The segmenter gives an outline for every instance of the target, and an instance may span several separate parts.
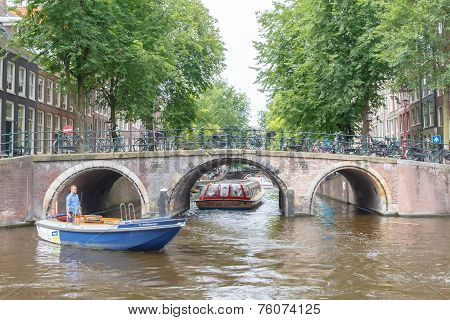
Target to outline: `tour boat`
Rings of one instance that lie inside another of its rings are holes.
[[[200,196],[195,202],[198,208],[203,209],[250,209],[256,207],[261,203],[264,192],[259,182],[257,181],[243,180],[241,181],[223,181],[219,183],[212,183],[208,184]]]
[[[178,233],[185,224],[187,219],[156,218],[138,219],[125,221],[117,218],[103,218],[102,216],[90,215],[82,215],[76,217],[75,222],[66,222],[62,221],[55,216],[45,220],[37,221],[36,224],[39,237],[47,241],[58,244],[98,249],[140,251],[155,251],[163,249]]]

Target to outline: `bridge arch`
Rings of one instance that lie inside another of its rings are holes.
[[[356,201],[355,205],[363,209],[380,214],[388,214],[393,212],[393,207],[390,188],[384,178],[375,170],[367,166],[362,166],[356,163],[347,163],[338,163],[331,166],[324,170],[315,177],[310,186],[306,196],[307,206],[311,215],[313,211],[314,198],[320,185],[326,178],[335,173],[339,173],[347,179],[353,191]]]
[[[265,165],[254,160],[243,157],[224,157],[216,159],[210,160],[198,165],[185,174],[182,178],[177,181],[169,191],[169,199],[168,203],[169,207],[169,214],[173,216],[183,212],[189,210],[190,206],[190,200],[191,190],[194,186],[196,182],[201,176],[210,171],[223,165],[240,164],[247,164],[258,168],[279,188],[279,206],[282,212],[287,213],[287,186],[280,178],[276,172],[276,170],[267,165]]]
[[[100,161],[90,161],[78,164],[66,170],[62,173],[52,182],[47,191],[44,198],[42,210],[42,214],[45,216],[52,211],[58,211],[63,212],[66,210],[58,207],[58,203],[63,192],[67,193],[70,185],[80,183],[80,178],[84,176],[83,183],[89,192],[94,193],[91,195],[94,199],[100,192],[104,192],[122,177],[131,183],[138,195],[141,208],[141,216],[145,216],[148,213],[150,200],[146,187],[138,177],[130,170],[124,166],[115,162],[98,160]]]

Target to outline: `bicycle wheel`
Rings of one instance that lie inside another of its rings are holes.
[[[57,140],[53,143],[53,153],[57,154],[62,152],[62,144],[60,140],[59,139]]]
[[[136,140],[135,141],[131,147],[132,151],[137,152],[147,151],[145,149],[145,143],[144,139],[140,138]]]

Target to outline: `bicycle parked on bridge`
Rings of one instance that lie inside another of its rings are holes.
[[[57,131],[55,134],[55,140],[53,144],[53,153],[57,154],[62,153],[76,153],[80,151],[80,147],[83,139],[81,137],[78,129],[74,129],[70,126],[65,126],[62,131]]]
[[[116,137],[113,137],[113,135],[112,130],[108,131],[105,138],[100,138],[96,139],[96,143],[97,151],[101,153],[118,152],[123,152],[128,151],[128,147],[126,146],[125,139],[122,134],[120,130],[116,130]]]

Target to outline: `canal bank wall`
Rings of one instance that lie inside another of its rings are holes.
[[[355,197],[353,193],[352,187],[347,179],[343,176],[339,174],[335,174],[324,181],[320,184],[317,191],[317,195],[323,196],[331,199],[350,204],[356,205]]]

